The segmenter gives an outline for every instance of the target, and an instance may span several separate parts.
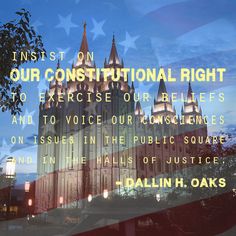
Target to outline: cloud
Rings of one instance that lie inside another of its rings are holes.
[[[154,10],[154,9],[158,9],[162,7],[176,3],[186,1],[184,0],[149,0],[147,5],[147,2],[142,0],[125,0],[125,3],[128,8],[132,8],[132,10],[134,10],[139,13],[139,14],[144,15]]]
[[[220,19],[201,27],[187,33],[181,36],[176,39],[169,39],[169,40],[159,37],[151,37],[151,43],[153,48],[160,65],[166,65],[187,59],[194,58],[208,54],[230,50],[236,49],[236,42],[235,40],[236,36],[236,32],[235,28],[228,20]]]

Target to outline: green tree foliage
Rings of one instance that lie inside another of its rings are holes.
[[[14,68],[18,68],[25,63],[29,60],[21,60],[19,52],[25,52],[29,53],[35,52],[37,56],[37,60],[41,57],[41,53],[45,51],[41,36],[37,34],[34,29],[30,24],[30,13],[24,9],[21,9],[18,13],[16,11],[17,19],[11,21],[0,26],[0,91],[0,108],[2,112],[9,110],[13,114],[19,114],[21,111],[22,103],[19,97],[22,89],[21,85],[14,82],[9,78],[11,70]],[[16,61],[13,61],[13,52],[16,52],[17,57]],[[16,93],[15,102],[11,93]]]

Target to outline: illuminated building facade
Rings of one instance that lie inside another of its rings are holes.
[[[135,90],[133,83],[130,85],[121,79],[119,82],[103,81],[103,74],[100,74],[100,81],[70,81],[66,84],[56,81],[50,82],[49,90],[45,94],[45,103],[41,103],[39,109],[39,136],[60,136],[58,142],[42,143],[38,144],[38,180],[36,186],[36,211],[40,212],[57,207],[70,208],[80,207],[77,200],[103,193],[104,190],[111,191],[117,189],[118,193],[122,190],[116,185],[116,181],[123,181],[127,178],[131,178],[156,176],[161,173],[173,171],[182,167],[177,165],[169,165],[165,163],[165,159],[170,156],[178,156],[190,155],[189,147],[183,144],[182,140],[185,128],[173,122],[176,112],[171,101],[162,102],[161,94],[167,92],[164,81],[160,81],[157,97],[154,102],[151,113],[156,124],[144,125],[142,121],[150,119],[145,115],[139,102],[135,103],[133,97]],[[113,36],[109,58],[104,60],[104,68],[123,68],[124,64],[118,55],[115,40]],[[166,143],[152,144],[133,143],[134,136],[157,136],[161,141],[164,136],[176,136],[175,144]],[[79,92],[82,97],[86,97],[88,92],[92,94],[92,103],[85,100],[80,103],[64,101],[59,101],[57,95],[62,94],[66,96],[70,93],[75,95]],[[102,125],[76,122],[72,118],[68,123],[68,117],[94,116],[102,114]],[[182,113],[186,115],[194,114],[201,115],[201,111],[196,101],[186,101]],[[96,68],[95,64],[91,59],[77,59],[71,68]],[[118,117],[123,115],[130,116],[133,120],[132,124],[112,124],[112,116]],[[79,51],[86,55],[89,51],[86,33],[86,24],[84,30],[81,45]],[[97,92],[101,93],[104,98],[109,91],[112,102],[96,102],[95,97]],[[157,164],[145,165],[142,159],[146,157],[157,157]],[[158,124],[158,116],[170,116],[171,124]],[[56,116],[55,124],[44,124],[44,117]],[[200,127],[190,127],[196,133],[200,130],[206,136],[207,130],[205,124]],[[85,137],[92,137],[96,138],[96,143],[85,143]],[[131,97],[130,103],[123,100],[124,93],[129,93]],[[125,142],[118,142],[119,137],[124,137]],[[54,101],[48,101],[51,95],[55,96]],[[82,157],[86,157],[86,162],[82,164]],[[111,141],[106,137],[116,137]],[[66,137],[67,142],[61,137]]]

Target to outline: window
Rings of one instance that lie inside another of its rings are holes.
[[[66,158],[66,162],[68,163],[66,163],[69,170],[72,170],[74,167],[74,144],[68,144],[67,149],[68,147],[68,158]]]
[[[103,146],[106,147],[108,146],[108,142],[107,141],[106,136],[108,136],[105,131],[103,134]]]
[[[107,123],[108,117],[108,113],[106,108],[104,108],[102,114],[102,118],[104,123]]]
[[[71,144],[71,163],[69,164],[71,164],[70,168],[73,169],[74,167],[74,144]]]
[[[109,159],[108,155],[104,155],[106,156],[103,156],[103,167],[108,167]]]
[[[123,131],[122,135],[120,135],[124,137],[124,143],[122,143],[122,146],[125,147],[126,145],[127,135],[126,131]]]
[[[124,151],[122,155],[123,155],[122,163],[122,167],[126,167],[127,166],[127,162],[128,156]]]
[[[107,175],[106,177],[103,173],[102,178],[102,191],[105,189],[107,189]]]
[[[69,124],[70,131],[73,131],[75,126],[75,125],[72,118],[73,118],[75,114],[73,110],[70,114],[71,118]]]

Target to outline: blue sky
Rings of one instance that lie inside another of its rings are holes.
[[[66,59],[60,64],[64,68],[69,67],[79,48],[83,29],[83,22],[87,21],[87,32],[90,51],[93,51],[97,66],[102,67],[105,57],[109,57],[112,36],[114,32],[119,54],[124,60],[126,67],[155,67],[162,66],[171,67],[174,71],[182,67],[226,67],[227,71],[224,83],[206,84],[193,82],[192,86],[195,92],[224,91],[226,97],[224,105],[219,107],[219,103],[202,104],[203,114],[226,114],[226,123],[224,127],[212,127],[213,131],[224,128],[235,126],[235,109],[234,102],[235,98],[236,52],[236,1],[228,0],[189,0],[185,1],[177,0],[151,0],[147,1],[139,0],[104,0],[100,1],[90,0],[75,0],[61,1],[43,0],[39,1],[29,0],[9,0],[1,3],[0,14],[0,22],[4,23],[15,18],[15,12],[22,8],[29,10],[32,16],[31,20],[37,31],[42,36],[47,51],[66,51]],[[19,154],[31,153],[34,157],[34,164],[23,170],[29,172],[36,171],[36,147],[29,145],[32,141],[32,135],[37,134],[38,112],[38,94],[40,90],[45,91],[46,85],[43,80],[40,86],[36,83],[23,83],[23,90],[28,94],[28,99],[23,108],[23,114],[33,114],[34,124],[23,127],[11,125],[10,113],[0,113],[0,153],[1,157],[10,153]],[[22,135],[26,137],[27,143],[23,149],[17,150],[20,146],[9,149],[9,138],[13,135]],[[157,93],[158,84],[136,83],[137,91],[148,91],[153,94]],[[176,84],[167,84],[168,91],[179,92],[187,92],[187,84],[174,83]],[[56,68],[56,62],[39,62],[34,65],[43,70],[48,67]],[[180,113],[180,104],[176,104],[177,112]],[[150,104],[144,104],[146,110],[150,109]],[[23,171],[22,167],[18,167],[19,171]]]

